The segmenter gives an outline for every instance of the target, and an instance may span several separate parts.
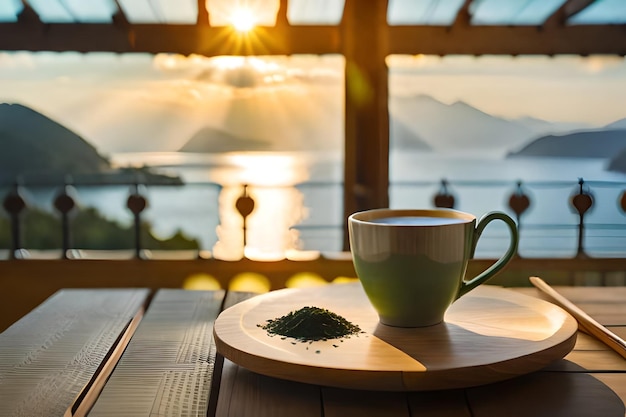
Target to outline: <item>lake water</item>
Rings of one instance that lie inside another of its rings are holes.
[[[392,154],[390,161],[391,173],[390,201],[393,207],[402,208],[431,206],[434,194],[439,192],[441,179],[445,178],[449,183],[449,190],[455,197],[455,208],[478,215],[494,210],[500,210],[514,215],[508,204],[508,200],[517,187],[517,180],[522,181],[522,188],[532,203],[521,218],[520,255],[530,257],[571,257],[577,253],[577,228],[579,217],[570,204],[570,197],[579,190],[578,179],[584,178],[584,189],[593,195],[595,205],[585,214],[585,247],[588,254],[595,256],[626,256],[626,216],[619,206],[619,200],[626,189],[626,174],[605,171],[606,159],[556,158],[529,158],[493,159],[456,155],[430,155],[401,152]],[[477,256],[489,257],[497,255],[507,239],[505,226],[493,224],[488,227],[477,248]]]
[[[343,224],[342,155],[322,153],[228,154],[220,155],[165,153],[113,154],[113,161],[120,164],[146,164],[181,176],[187,184],[181,187],[148,187],[141,190],[149,199],[149,208],[143,213],[159,236],[167,237],[179,230],[199,239],[202,247],[225,259],[236,259],[242,255],[243,237],[241,231],[244,222],[234,209],[236,199],[243,194],[242,184],[248,184],[247,193],[256,200],[255,210],[247,220],[247,256],[258,259],[278,259],[291,249],[330,251],[341,250]],[[446,155],[404,151],[392,153],[390,160],[390,206],[396,208],[431,208],[442,179],[449,181],[449,191],[455,196],[456,208],[479,216],[493,210],[503,210],[513,215],[507,204],[509,196],[516,190],[516,182],[521,179],[524,192],[531,198],[531,205],[521,219],[520,255],[530,257],[570,257],[576,253],[578,216],[570,206],[569,199],[578,189],[578,179],[582,177],[594,198],[594,206],[586,216],[585,247],[591,256],[626,256],[626,217],[617,203],[626,188],[626,175],[604,171],[605,160],[595,159],[529,158],[493,159],[460,155]],[[133,218],[126,208],[129,186],[108,186],[104,187],[76,187],[78,200],[82,205],[96,207],[109,218],[129,225]],[[497,257],[506,245],[506,227],[492,223],[486,230],[477,247],[477,257]],[[38,190],[30,195],[41,204],[49,207],[57,190]]]

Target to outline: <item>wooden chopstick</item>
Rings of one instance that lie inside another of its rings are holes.
[[[578,322],[580,329],[594,336],[626,359],[626,342],[620,337],[609,330],[551,287],[551,286],[539,277],[530,277],[529,280],[534,286],[547,295],[558,305],[572,315]]]

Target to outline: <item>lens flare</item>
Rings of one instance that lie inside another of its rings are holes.
[[[257,22],[253,13],[250,9],[246,8],[240,8],[233,10],[230,19],[233,27],[239,32],[248,32],[252,30],[255,26]]]

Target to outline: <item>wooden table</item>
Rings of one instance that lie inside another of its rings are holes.
[[[221,310],[252,295],[220,291],[191,291],[164,289],[152,294],[147,289],[111,289],[91,290],[72,289],[60,291],[0,335],[0,416],[215,416],[325,416],[461,416],[465,417],[520,416],[625,416],[626,360],[589,336],[580,333],[575,349],[566,357],[537,372],[495,384],[463,389],[421,392],[360,391],[319,386],[277,379],[256,374],[238,366],[217,354],[212,339],[213,322]],[[626,287],[557,287],[560,292],[616,333],[626,338]],[[528,295],[541,297],[535,288],[514,289]]]

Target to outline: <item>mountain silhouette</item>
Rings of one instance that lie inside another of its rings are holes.
[[[513,121],[526,127],[533,131],[537,137],[545,136],[549,134],[555,134],[570,133],[574,131],[584,130],[588,130],[592,128],[592,126],[586,123],[568,122],[553,122],[533,117],[525,116],[513,120]]]
[[[610,159],[609,163],[607,166],[607,170],[612,171],[626,173],[626,148],[623,148],[617,155]]]
[[[0,181],[12,182],[18,179],[44,179],[48,181],[62,181],[67,175],[88,177],[92,180],[106,180],[111,182],[132,181],[140,174],[142,182],[179,184],[181,179],[156,174],[144,168],[132,168],[114,169],[107,158],[99,154],[97,150],[79,135],[44,115],[28,107],[18,104],[0,103]]]
[[[417,136],[407,124],[397,119],[398,118],[391,117],[389,122],[390,124],[390,147],[397,149],[421,150],[428,151],[432,151],[431,147]]]
[[[195,133],[178,151],[183,152],[214,153],[244,151],[262,151],[275,150],[276,144],[263,140],[249,139],[245,139],[216,128],[210,127],[204,127]],[[392,146],[402,149],[425,150],[431,150],[430,146],[418,138],[416,134],[403,122],[393,118],[390,118],[390,137],[393,143]],[[316,139],[320,132],[310,132],[312,133],[300,141],[308,143],[310,149],[325,148],[323,143]],[[301,150],[302,145],[298,146]]]
[[[509,156],[569,157],[592,158],[613,158],[620,152],[626,148],[626,130],[590,130],[561,135],[550,135],[539,138],[523,147],[518,151],[510,153]]]
[[[271,144],[260,140],[244,139],[228,133],[224,131],[210,127],[205,127],[196,132],[178,151],[183,152],[216,153],[222,152],[245,151],[259,151],[271,149]]]
[[[421,94],[412,96],[395,96],[390,99],[390,114],[408,127],[415,134],[435,151],[450,152],[473,151],[504,155],[508,150],[517,148],[536,136],[536,132],[522,123],[490,115],[464,102],[458,101],[449,105],[441,102],[430,96]]]
[[[624,119],[620,119],[612,123],[605,126],[605,129],[626,129],[626,118],[622,118]]]
[[[38,174],[42,173],[53,174],[92,174],[110,171],[111,167],[107,159],[98,154],[95,148],[75,133],[38,112],[19,104],[12,104],[2,103],[0,107],[0,167],[0,174],[4,177],[14,177],[18,175]]]

